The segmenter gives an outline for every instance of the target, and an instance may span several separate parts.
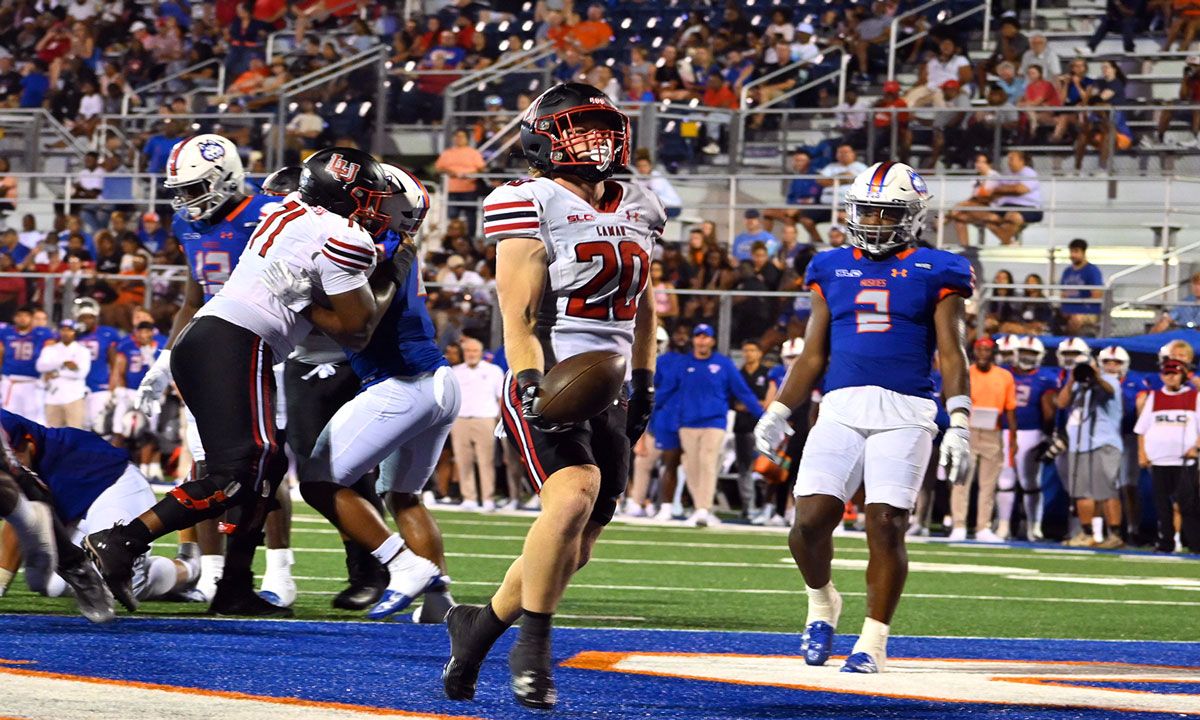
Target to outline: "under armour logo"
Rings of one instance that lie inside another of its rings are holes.
[[[360,168],[360,164],[347,162],[345,158],[339,153],[333,153],[325,167],[326,171],[346,183],[350,183],[354,181]]]
[[[907,277],[907,269],[902,269],[892,268],[891,273],[892,277]]]

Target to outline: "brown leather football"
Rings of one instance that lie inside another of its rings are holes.
[[[622,355],[611,351],[588,351],[557,362],[543,378],[538,406],[541,416],[551,423],[578,423],[586,421],[600,414],[618,398],[625,380],[626,362]]]

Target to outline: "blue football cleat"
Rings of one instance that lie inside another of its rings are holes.
[[[403,611],[414,601],[415,597],[393,590],[385,590],[381,598],[367,613],[367,618],[374,620],[384,619],[392,615]]]
[[[802,638],[801,650],[804,654],[806,664],[813,666],[819,666],[825,664],[831,654],[835,631],[833,626],[823,621],[814,621],[807,626]]]
[[[278,607],[286,607],[283,603],[279,595],[271,591],[261,591],[257,593],[262,599]]]
[[[869,654],[865,652],[857,652],[850,655],[841,669],[841,672],[872,674],[879,673],[880,671],[873,657]]]

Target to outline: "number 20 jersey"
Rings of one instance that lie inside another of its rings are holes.
[[[225,216],[208,220],[190,221],[177,212],[172,219],[173,234],[181,244],[193,278],[202,287],[205,303],[218,293],[228,279],[249,239],[261,220],[278,208],[280,197],[266,195],[253,195],[246,198]]]
[[[611,350],[623,354],[630,368],[635,316],[641,294],[648,282],[652,249],[662,232],[667,215],[660,200],[636,184],[608,180],[598,209],[548,177],[514,181],[493,190],[484,202],[484,232],[489,243],[520,237],[540,239],[546,247],[547,275],[537,326],[546,356],[547,369],[556,362],[586,351]]]
[[[818,254],[809,265],[806,278],[812,290],[823,297],[830,311],[829,362],[823,390],[827,394],[842,388],[876,386],[905,396],[932,398],[931,364],[936,342],[934,311],[940,300],[953,293],[969,298],[973,292],[974,278],[972,267],[965,258],[943,251],[925,248],[909,248],[882,260],[869,259],[856,248],[844,247]]]

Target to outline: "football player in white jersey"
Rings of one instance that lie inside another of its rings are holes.
[[[520,637],[509,656],[513,694],[523,706],[547,709],[558,699],[551,671],[550,627],[553,614],[572,574],[587,561],[596,539],[613,514],[629,477],[630,440],[643,434],[652,407],[656,325],[653,301],[645,299],[651,254],[666,219],[661,201],[634,184],[607,179],[629,161],[630,122],[600,90],[573,82],[551,88],[534,101],[521,121],[521,141],[534,176],[496,188],[484,202],[484,229],[489,241],[497,243],[497,290],[509,366],[502,415],[509,442],[514,443],[542,504],[542,512],[527,534],[523,554],[513,563],[487,607],[457,605],[447,616],[452,655],[443,672],[444,690],[450,699],[472,699],[480,666],[493,643],[517,618],[522,618]],[[553,426],[538,415],[538,400],[543,373],[558,361],[594,349],[621,352],[631,369],[632,395],[578,426]]]
[[[200,310],[175,343],[170,365],[177,387],[194,416],[207,457],[203,475],[176,488],[151,509],[129,523],[89,535],[84,542],[116,598],[131,610],[137,607],[130,586],[131,563],[154,538],[226,512],[227,533],[259,533],[273,488],[266,478],[266,466],[280,454],[275,435],[276,382],[272,367],[277,359],[286,358],[318,319],[323,327],[337,329],[338,339],[348,346],[365,343],[397,289],[389,276],[369,285],[368,275],[376,263],[375,236],[386,230],[389,220],[384,205],[393,191],[379,163],[362,150],[334,147],[317,152],[306,161],[298,191],[285,197],[280,207],[260,223],[220,292]],[[261,281],[262,272],[278,259],[286,263],[293,273],[305,275],[327,300],[328,308],[306,300],[284,306]],[[396,552],[407,551],[400,542]]]

